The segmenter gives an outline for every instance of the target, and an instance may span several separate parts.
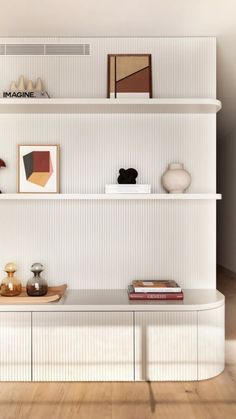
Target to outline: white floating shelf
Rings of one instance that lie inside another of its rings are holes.
[[[129,193],[123,194],[29,194],[18,193],[14,194],[0,194],[0,201],[3,200],[221,200],[221,194],[187,194],[189,193],[181,194],[127,194]]]
[[[17,99],[5,98],[0,100],[0,113],[66,113],[64,114],[73,113],[217,113],[221,108],[221,102],[215,99],[129,99],[92,99],[88,98],[84,99],[76,98],[62,98],[40,99]]]

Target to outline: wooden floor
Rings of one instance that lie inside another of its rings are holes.
[[[151,418],[166,419],[211,419],[215,418],[224,419],[236,419],[236,276],[234,277],[221,269],[218,276],[218,289],[226,295],[226,367],[224,373],[213,379],[200,382],[156,383],[23,383],[0,383],[0,419],[76,419],[147,419]]]

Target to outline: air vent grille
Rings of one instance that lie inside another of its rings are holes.
[[[22,56],[54,56],[86,56],[90,55],[90,44],[35,44],[30,44],[0,44],[0,55],[15,56],[15,55]]]
[[[44,55],[44,45],[38,44],[6,44],[6,55]]]
[[[46,44],[45,47],[45,55],[90,55],[90,45],[88,44]]]

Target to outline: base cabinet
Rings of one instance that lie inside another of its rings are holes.
[[[197,380],[197,312],[141,312],[135,314],[135,380],[142,380],[165,381],[188,380]]]
[[[133,313],[119,312],[57,312],[55,313],[33,313],[32,346],[33,366],[32,371],[33,381],[132,381],[134,377],[133,328]]]
[[[17,312],[1,312],[0,315],[0,381],[31,381],[31,313]]]
[[[212,309],[185,311],[155,311],[83,312],[79,311],[41,312],[0,312],[0,381],[135,381],[147,380],[156,381],[201,380],[213,377],[221,373],[224,368],[224,305]]]

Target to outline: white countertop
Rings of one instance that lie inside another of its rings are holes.
[[[218,290],[199,290],[187,289],[182,291],[184,292],[184,301],[129,301],[126,290],[68,290],[65,295],[60,301],[48,304],[0,304],[0,311],[5,312],[16,312],[21,311],[36,312],[79,311],[164,311],[190,311],[214,309],[223,305],[224,303],[224,296]]]

